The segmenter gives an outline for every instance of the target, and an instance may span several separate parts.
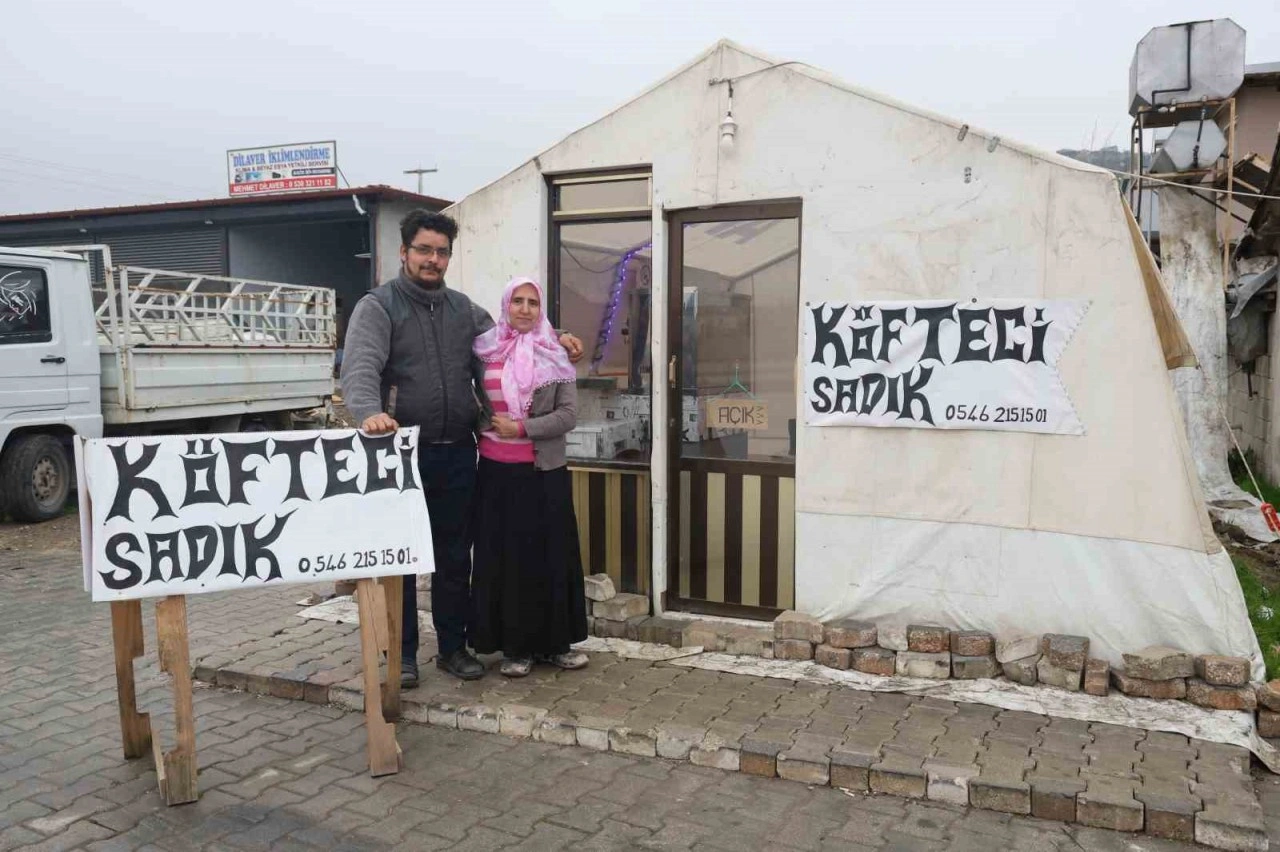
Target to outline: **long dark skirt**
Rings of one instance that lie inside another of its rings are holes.
[[[567,468],[539,472],[532,464],[507,464],[480,458],[475,509],[472,591],[474,618],[470,631],[471,643],[478,653],[502,652],[508,657],[567,652],[571,644],[587,638],[585,593],[576,520],[573,508],[571,477]]]

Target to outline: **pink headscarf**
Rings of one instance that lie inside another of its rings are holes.
[[[534,391],[548,384],[576,382],[576,372],[547,319],[545,300],[542,287],[533,278],[517,277],[508,282],[502,297],[500,314],[496,326],[476,338],[472,349],[482,361],[489,363],[503,362],[501,385],[503,397],[513,420],[524,420],[531,405]],[[531,331],[522,334],[510,325],[508,317],[509,305],[515,290],[524,285],[532,285],[538,293],[541,309],[538,322]]]

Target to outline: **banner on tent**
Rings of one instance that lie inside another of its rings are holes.
[[[1057,370],[1057,363],[1087,309],[1088,301],[991,299],[968,301],[934,301],[810,302],[804,309],[805,423],[816,426],[860,426],[996,430],[1079,435],[1085,433]]]
[[[351,430],[105,439],[85,441],[77,452],[84,497],[81,504],[86,586],[95,601],[179,595],[297,583],[432,572],[434,566],[428,515],[417,468],[418,432],[417,427],[375,437]]]

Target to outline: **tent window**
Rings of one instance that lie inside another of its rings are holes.
[[[565,214],[579,216],[585,214],[603,213],[642,212],[647,215],[651,206],[651,178],[647,173],[625,173],[553,178],[551,182],[553,197],[553,213],[558,217]]]

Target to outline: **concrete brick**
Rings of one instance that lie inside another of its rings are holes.
[[[740,748],[712,731],[707,734],[702,743],[691,749],[689,757],[690,762],[698,766],[736,772],[740,770]]]
[[[732,654],[770,658],[774,657],[773,638],[774,632],[771,626],[752,627],[748,626],[739,626],[731,629],[725,636],[725,652]]]
[[[649,598],[640,595],[625,593],[620,593],[609,599],[600,601],[592,601],[592,615],[597,619],[620,622],[640,616],[647,616],[649,612]]]
[[[1053,664],[1046,655],[1041,657],[1036,668],[1038,681],[1043,684],[1071,691],[1080,691],[1082,686],[1083,666],[1079,669],[1064,668]]]
[[[427,703],[427,724],[453,729],[458,728],[458,705],[452,702],[440,700]]]
[[[851,666],[854,670],[869,674],[885,676],[894,676],[896,672],[896,652],[884,648],[873,647],[853,649],[851,656]]]
[[[506,704],[499,707],[499,732],[505,735],[520,738],[532,738],[535,728],[548,711],[542,708],[515,704]]]
[[[825,750],[818,747],[798,745],[776,756],[776,770],[779,777],[784,779],[812,785],[825,786],[829,783],[829,759]]]
[[[1215,848],[1248,852],[1265,852],[1269,844],[1261,806],[1255,802],[1250,806],[1221,805],[1211,804],[1195,816],[1195,842]]]
[[[588,600],[601,602],[609,600],[616,596],[617,592],[612,580],[609,575],[601,573],[590,575],[584,578],[585,595]]]
[[[931,800],[964,806],[969,805],[969,781],[979,774],[979,767],[975,764],[955,764],[937,761],[926,760],[923,766],[927,776],[926,797]]]
[[[959,679],[995,678],[1002,670],[993,655],[979,656],[960,655],[953,653],[951,657],[952,676]]]
[[[656,747],[657,735],[653,730],[636,730],[625,727],[610,728],[608,735],[609,749],[617,753],[643,757],[657,757]]]
[[[611,638],[624,639],[628,638],[628,621],[617,621],[600,618],[594,618],[594,627],[595,635],[601,638]],[[646,616],[639,617],[642,621]]]
[[[1110,666],[1107,661],[1090,657],[1086,664],[1083,680],[1084,691],[1088,694],[1096,696],[1105,696],[1109,693],[1110,679]]]
[[[542,718],[534,730],[534,737],[535,741],[564,746],[573,746],[577,744],[577,733],[576,726],[569,720],[559,716],[548,715]]]
[[[459,708],[457,716],[457,724],[459,729],[486,733],[499,733],[500,727],[499,716],[496,709],[483,705],[466,705]]]
[[[789,739],[785,740],[748,736],[741,743],[739,758],[739,772],[764,777],[777,777],[776,763],[778,754],[791,748],[792,744]]]
[[[995,640],[993,635],[989,632],[973,630],[951,632],[950,643],[950,651],[956,655],[978,657],[995,655]]]
[[[877,644],[882,648],[898,652],[908,651],[907,626],[901,623],[882,623],[877,625]]]
[[[684,632],[684,647],[702,647],[704,651],[713,652],[725,651],[727,634],[731,631],[729,627],[720,623],[702,620],[692,620]]]
[[[1257,727],[1259,736],[1266,738],[1271,738],[1280,737],[1280,713],[1264,709],[1259,709],[1257,715]]]
[[[1245,658],[1217,655],[1201,655],[1195,659],[1195,675],[1207,683],[1216,686],[1242,687],[1248,685],[1251,671],[1249,660]]]
[[[1268,683],[1260,685],[1256,688],[1256,697],[1257,703],[1269,710],[1280,712],[1280,680],[1274,680]]]
[[[801,661],[814,659],[814,646],[810,642],[800,639],[775,639],[773,643],[774,659],[784,660]]]
[[[870,767],[881,760],[879,748],[862,749],[846,745],[834,746],[829,753],[831,786],[865,793],[870,790],[869,781]]]
[[[1112,682],[1120,692],[1132,697],[1136,697],[1168,700],[1185,698],[1187,693],[1187,682],[1182,679],[1177,679],[1157,681],[1132,677],[1124,669],[1112,669],[1111,674]]]
[[[979,775],[969,781],[970,803],[973,807],[1013,814],[1031,814],[1031,789],[1029,784],[1006,775],[1001,774],[996,776],[986,777]]]
[[[1195,676],[1195,660],[1190,654],[1168,646],[1149,646],[1136,652],[1123,654],[1125,669],[1128,676],[1146,680],[1161,681]]]
[[[1003,662],[1002,667],[1005,676],[1013,682],[1028,686],[1035,686],[1038,682],[1038,665],[1041,659],[1041,655],[1037,653],[1027,657]]]
[[[1077,796],[1076,819],[1081,825],[1118,831],[1136,832],[1142,830],[1144,823],[1144,805],[1133,797],[1132,786],[1120,781],[1099,781],[1091,780],[1086,790]]]
[[[1139,788],[1135,793],[1135,797],[1143,803],[1145,811],[1145,833],[1151,836],[1173,841],[1192,842],[1195,838],[1195,816],[1201,807],[1201,800],[1185,793],[1179,794],[1161,793]]]
[[[824,628],[821,622],[812,616],[792,610],[788,610],[780,614],[774,621],[774,640],[798,640],[816,644],[822,643],[824,638]]]
[[[1087,637],[1057,634],[1047,634],[1042,637],[1040,651],[1050,665],[1058,669],[1082,672],[1088,657],[1089,641]]]
[[[621,623],[623,627],[624,634],[623,638],[634,641],[640,641],[640,626],[647,622],[649,617],[646,615],[638,615],[632,617]]]
[[[1255,690],[1251,687],[1237,687],[1213,686],[1198,678],[1191,678],[1186,682],[1187,688],[1186,699],[1192,703],[1205,707],[1221,710],[1252,711],[1256,709],[1257,701]]]
[[[946,628],[937,626],[912,624],[907,626],[907,650],[911,652],[934,654],[950,651],[950,631]]]
[[[1040,654],[1042,636],[1038,634],[1021,634],[1001,637],[996,640],[995,653],[998,662],[1003,664],[1036,656]]]
[[[690,621],[664,616],[652,616],[639,623],[638,628],[638,640],[647,643],[667,645],[673,647],[683,647],[685,630],[690,626]]]
[[[853,619],[842,619],[825,625],[825,644],[838,648],[852,649],[873,646],[877,644],[878,632],[875,623]]]
[[[609,731],[605,729],[595,728],[580,724],[575,729],[577,746],[597,751],[609,751]]]
[[[896,674],[900,676],[935,679],[946,679],[950,677],[951,669],[951,656],[949,652],[932,653],[905,651],[897,654],[896,663]]]
[[[910,798],[926,798],[928,777],[923,767],[923,760],[909,758],[899,755],[891,755],[870,767],[868,775],[869,787],[871,792]]]
[[[836,647],[824,644],[816,647],[813,653],[813,659],[820,664],[835,669],[846,670],[850,667],[851,659],[851,650],[847,648]]]
[[[1036,773],[1027,778],[1031,791],[1031,814],[1039,818],[1073,823],[1076,819],[1076,805],[1077,795],[1086,789],[1085,783],[1077,779],[1041,776]]]
[[[703,727],[670,723],[663,723],[656,728],[656,752],[659,757],[676,760],[687,760],[691,750],[705,739],[708,731]]]

